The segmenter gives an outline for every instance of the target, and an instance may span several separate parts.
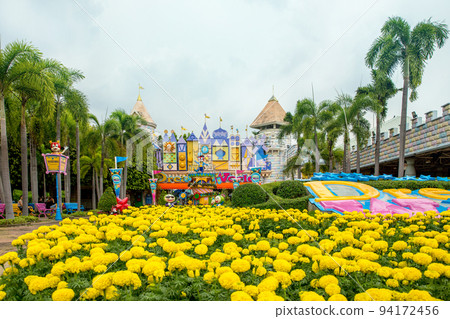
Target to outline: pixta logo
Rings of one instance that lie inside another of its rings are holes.
[[[136,152],[134,161],[135,167],[138,171],[143,171],[143,166],[144,148],[148,145],[150,146],[147,150],[147,174],[151,175],[153,168],[153,153],[154,149],[152,136],[150,132],[143,130],[138,134],[127,140],[126,147],[127,157],[131,160],[127,161],[127,166],[129,167],[133,165],[133,159],[134,151]]]

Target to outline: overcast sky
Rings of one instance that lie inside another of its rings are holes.
[[[218,127],[220,115],[223,119],[223,127],[229,129],[231,124],[243,131],[256,117],[272,95],[272,85],[275,85],[275,95],[286,111],[293,111],[297,100],[311,96],[312,83],[316,101],[336,98],[336,91],[353,94],[357,87],[370,82],[370,73],[364,62],[365,54],[389,16],[402,16],[413,26],[426,18],[449,23],[450,1],[437,1],[388,0],[368,1],[259,1],[255,0],[239,1],[232,0],[222,1],[129,1],[43,0],[37,1],[15,0],[0,0],[0,32],[3,45],[15,40],[25,40],[31,42],[43,52],[46,57],[57,59],[67,66],[81,70],[87,77],[76,85],[88,96],[91,112],[101,117],[119,107],[130,113],[138,94],[138,82],[144,87],[141,96],[159,131],[174,129],[179,133],[181,125],[198,135],[204,122],[203,113],[209,114],[208,126],[212,130]],[[440,106],[450,101],[450,42],[437,51],[427,65],[417,101],[408,105],[408,115],[414,110],[420,117],[427,111],[435,109],[441,114]],[[388,118],[400,114],[401,98],[400,94],[390,100]],[[397,72],[392,78],[399,88],[402,84],[401,73]]]

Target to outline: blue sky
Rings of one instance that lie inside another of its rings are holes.
[[[353,94],[357,87],[370,82],[370,71],[364,64],[364,57],[373,40],[380,34],[380,28],[388,17],[397,15],[406,19],[412,26],[428,17],[448,23],[449,1],[363,1],[255,1],[124,1],[46,0],[38,1],[16,0],[0,2],[0,31],[3,45],[17,39],[30,41],[48,57],[57,59],[66,65],[81,70],[87,77],[76,86],[88,95],[91,112],[103,119],[105,113],[120,107],[130,112],[138,95],[138,82],[145,88],[141,94],[148,111],[158,125],[158,130],[171,129],[180,130],[181,125],[197,133],[201,131],[204,113],[209,114],[208,126],[212,129],[218,127],[220,115],[223,119],[223,127],[228,129],[231,124],[243,131],[256,117],[272,94],[272,85],[275,85],[275,94],[286,111],[293,111],[297,100],[311,96],[312,83],[316,101],[335,98],[338,92]],[[419,100],[408,105],[408,115],[413,111],[420,115],[435,108],[441,114],[440,106],[450,101],[450,78],[446,73],[450,68],[450,42],[443,49],[437,50],[426,68],[422,85],[418,88]],[[388,118],[400,114],[401,98],[400,94],[390,100]],[[398,86],[403,85],[401,76],[398,71],[392,78]],[[88,15],[104,27],[100,28]],[[77,3],[87,11],[81,10]]]

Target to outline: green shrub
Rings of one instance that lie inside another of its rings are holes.
[[[245,207],[266,202],[268,197],[266,191],[262,189],[259,185],[248,183],[249,184],[244,184],[237,187],[233,192],[232,199],[232,203],[234,207]]]
[[[109,212],[112,210],[112,206],[115,206],[117,203],[116,197],[111,187],[108,187],[101,197],[99,201],[98,208],[99,209],[104,212]]]
[[[13,219],[1,219],[0,222],[0,226],[11,225],[27,224],[28,223],[40,221],[38,217],[30,216],[19,216],[21,217],[16,217]]]
[[[309,198],[312,198],[312,196],[304,196],[299,198],[291,199],[278,199],[280,198],[274,199],[270,198],[267,202],[259,204],[253,205],[251,206],[252,208],[265,209],[285,210],[290,209],[300,209],[298,210],[308,209],[308,206]]]
[[[302,197],[302,196],[306,196],[308,193],[302,182],[298,181],[290,180],[286,181],[283,181],[276,190],[275,194],[283,198],[288,199],[292,199]]]
[[[166,203],[164,199],[164,198],[167,193],[165,190],[161,190],[161,191],[158,198],[157,199],[157,204],[160,205],[165,205]]]

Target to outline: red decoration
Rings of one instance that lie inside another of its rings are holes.
[[[128,206],[129,206],[127,202],[128,202],[128,197],[121,199],[117,197],[116,199],[117,201],[117,205],[115,207],[117,210],[118,211],[122,212],[123,210],[128,208]]]

